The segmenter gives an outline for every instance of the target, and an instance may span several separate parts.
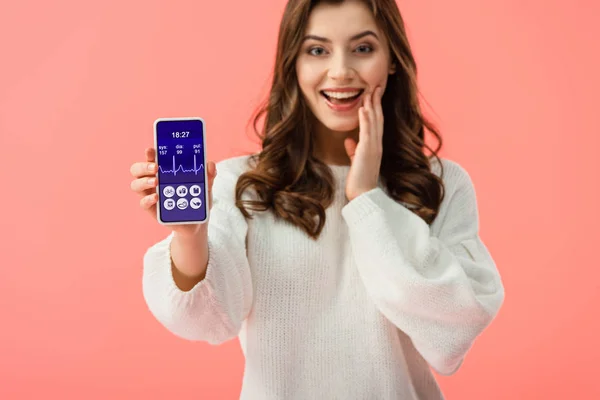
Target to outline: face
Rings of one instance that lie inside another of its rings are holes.
[[[356,0],[348,0],[338,4],[320,3],[313,9],[309,18],[305,34],[305,38],[296,61],[297,76],[300,88],[309,107],[320,123],[330,131],[347,132],[357,129],[359,124],[358,111],[365,93],[371,92],[378,86],[385,90],[388,75],[395,71],[391,65],[390,52],[385,36],[378,28],[371,11],[363,2]]]

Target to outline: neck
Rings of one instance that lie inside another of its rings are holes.
[[[321,161],[329,165],[350,165],[350,160],[345,148],[344,142],[346,138],[351,138],[358,142],[358,128],[352,131],[334,131],[326,127],[320,123],[318,123],[314,133],[314,156]]]

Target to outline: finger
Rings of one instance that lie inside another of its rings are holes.
[[[216,175],[216,166],[214,162],[210,161],[207,166],[207,172],[209,179],[212,178],[214,178]]]
[[[374,92],[372,101],[373,105],[372,112],[371,124],[373,135],[372,134],[373,139],[379,143],[381,141],[383,129],[382,113],[381,102],[381,97],[382,89],[379,87],[377,87]]]
[[[369,88],[365,96],[365,104],[364,104],[366,109],[371,109],[372,106],[371,101],[372,103],[372,98],[374,91],[373,89]]]
[[[356,150],[357,144],[355,140],[351,138],[346,138],[344,142],[345,149],[352,163]]]
[[[155,161],[156,153],[154,148],[147,148],[145,151],[146,157],[146,161],[150,162],[154,162]]]
[[[156,193],[152,193],[141,198],[140,201],[140,206],[145,209],[150,209],[155,206],[158,200],[158,194]]]
[[[149,194],[148,191],[151,189],[157,188],[156,187],[157,180],[156,177],[145,177],[136,179],[131,182],[131,189],[135,192],[142,194],[144,193]]]
[[[216,166],[213,162],[209,162],[207,165],[208,186],[208,190],[211,191],[216,175]]]
[[[367,121],[367,132],[370,137],[375,137],[376,133],[375,129],[376,129],[374,109],[373,108],[373,103],[374,99],[375,91],[369,92],[366,99],[365,108],[366,113],[365,114]]]
[[[130,171],[133,177],[137,178],[153,176],[156,172],[156,164],[153,162],[137,162],[132,165]]]
[[[359,108],[359,142],[362,141],[366,141],[366,140],[369,136],[369,129],[370,129],[368,120],[367,113],[364,107]]]
[[[374,108],[375,118],[377,123],[379,127],[382,127],[383,123],[383,114],[382,105],[381,103],[383,94],[383,90],[380,86],[376,90],[376,96],[374,100]]]
[[[364,105],[364,109],[368,112],[372,109],[372,103],[371,105],[372,99],[372,92],[367,92],[365,95],[364,102],[363,107]]]
[[[214,162],[209,162],[207,166],[208,184],[209,200],[208,198],[209,209],[213,208],[212,207],[213,200],[212,189],[215,177],[216,177],[217,173],[216,166]]]

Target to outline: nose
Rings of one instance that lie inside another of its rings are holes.
[[[329,67],[328,74],[329,78],[336,80],[342,81],[352,79],[354,76],[355,72],[352,66],[348,60],[344,55],[340,54],[331,58],[331,63]]]

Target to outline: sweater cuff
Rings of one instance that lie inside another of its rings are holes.
[[[386,193],[379,187],[377,187],[356,197],[342,208],[342,215],[349,226],[358,224],[373,213],[382,211],[384,202],[389,200]]]
[[[160,265],[159,272],[161,276],[161,280],[167,283],[168,291],[171,295],[182,296],[193,296],[204,287],[210,291],[212,291],[209,283],[212,276],[214,268],[209,264],[204,279],[196,284],[195,286],[188,291],[184,291],[179,288],[175,282],[172,267],[171,246],[174,235],[172,232],[165,241],[165,247],[163,252],[159,253],[159,257],[158,264]],[[209,240],[209,254],[211,245]]]

